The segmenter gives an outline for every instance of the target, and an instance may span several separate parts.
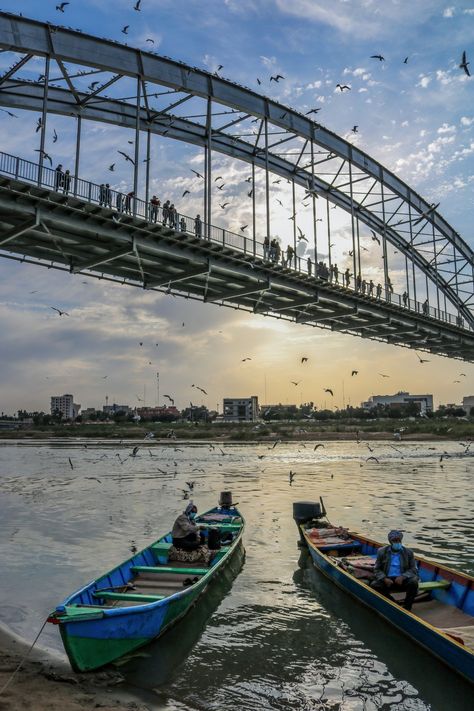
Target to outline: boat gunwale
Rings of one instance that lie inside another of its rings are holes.
[[[228,560],[230,556],[234,553],[242,539],[245,526],[245,520],[239,510],[235,508],[242,523],[237,535],[223,556],[212,565],[206,573],[200,577],[198,581],[159,600],[137,605],[114,607],[106,607],[100,608],[103,617],[120,616],[126,614],[135,614],[153,609],[166,605],[173,600],[185,597],[198,588],[203,580],[207,583]],[[57,614],[60,609],[74,604],[71,600],[88,591],[93,584],[121,569],[123,565],[133,561],[135,557],[143,553],[171,533],[168,532],[117,566],[91,581],[81,588],[74,592],[58,605],[51,616]],[[81,619],[66,615],[57,617],[57,621],[62,625],[76,622],[77,623],[87,621],[88,617],[87,612],[88,608],[84,607],[84,617]],[[216,506],[202,514],[203,516],[215,511]],[[93,612],[97,615],[99,611],[96,606]],[[93,613],[91,608],[90,620]]]
[[[311,540],[302,524],[300,528],[309,547],[334,570],[336,570],[353,583],[355,582],[359,588],[364,590],[375,597],[388,604],[389,608],[405,615],[415,623],[419,624],[427,628],[430,632],[434,633],[447,641],[463,652],[469,654],[474,660],[474,649],[458,642],[452,637],[422,618],[410,611],[405,609],[360,580],[333,562],[327,553],[320,550]],[[347,587],[342,585],[337,581],[336,576],[328,575],[324,569],[317,567],[323,574],[340,588],[349,594],[367,607],[402,631],[406,633],[411,639],[452,668],[446,660],[418,639],[398,626],[392,619],[376,608],[363,600],[362,597],[354,593]],[[359,537],[367,541],[376,545],[384,545],[353,532],[355,538]],[[467,677],[461,672],[454,670],[472,683],[474,680]],[[471,579],[471,576],[465,576]]]

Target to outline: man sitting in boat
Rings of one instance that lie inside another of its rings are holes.
[[[371,584],[374,589],[393,600],[390,593],[404,591],[406,595],[403,605],[404,609],[410,610],[418,590],[418,575],[414,555],[412,551],[402,545],[403,532],[396,530],[391,530],[388,535],[389,544],[378,549],[375,565],[375,577]]]
[[[193,522],[198,510],[195,504],[191,500],[186,507],[185,511],[177,517],[173,526],[172,531],[173,546],[178,549],[188,550],[195,550],[205,543],[205,537],[204,533],[200,531],[200,526]]]

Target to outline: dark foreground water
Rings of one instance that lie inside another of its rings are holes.
[[[319,575],[297,546],[297,531],[292,518],[292,501],[323,497],[331,520],[384,540],[390,527],[405,529],[405,542],[418,551],[474,575],[473,457],[465,455],[461,443],[369,443],[341,442],[327,442],[315,451],[311,443],[244,445],[159,445],[147,442],[114,444],[58,442],[50,445],[0,443],[0,529],[2,545],[0,620],[31,641],[49,611],[70,592],[126,558],[132,547],[142,548],[167,530],[182,507],[186,481],[196,481],[193,497],[202,512],[216,503],[219,490],[231,489],[247,521],[245,540],[246,556],[239,573],[239,561],[198,604],[194,611],[158,642],[143,649],[120,669],[139,692],[171,709],[232,710],[363,711],[473,710],[474,690],[430,656]],[[57,628],[48,625],[40,640],[42,645],[61,650]],[[291,488],[287,477],[290,469],[297,473]],[[134,443],[141,446],[136,457],[130,456]]]

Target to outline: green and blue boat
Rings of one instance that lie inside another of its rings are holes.
[[[470,682],[474,684],[474,577],[452,569],[440,563],[415,555],[419,579],[418,594],[410,612],[401,606],[405,593],[393,593],[393,601],[370,587],[377,551],[383,544],[364,535],[334,526],[327,521],[323,501],[318,502],[294,502],[293,507],[293,517],[298,527],[302,546],[308,549],[315,567],[340,588],[365,605]]]
[[[225,544],[213,552],[208,564],[198,562],[190,564],[169,559],[173,536],[169,532],[113,569],[84,586],[65,599],[49,616],[48,621],[59,626],[64,647],[74,671],[82,672],[96,669],[113,661],[158,638],[192,609],[199,597],[205,593],[210,583],[223,571],[238,552],[243,553],[242,538],[245,524],[242,515],[232,503],[230,492],[223,492],[218,506],[196,517],[196,523],[218,529]]]

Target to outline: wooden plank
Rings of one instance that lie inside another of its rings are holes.
[[[93,595],[94,597],[108,600],[122,600],[126,601],[151,602],[162,600],[166,596],[162,595],[151,595],[135,593],[126,593],[104,592],[94,592]]]
[[[159,573],[170,573],[188,575],[204,575],[209,572],[210,568],[187,568],[163,566],[142,566],[138,565],[131,568],[131,571],[135,573],[140,573],[144,572],[161,574]]]
[[[437,589],[445,589],[450,587],[451,582],[447,580],[437,580],[433,581],[420,582],[418,586],[418,591],[427,591]]]

